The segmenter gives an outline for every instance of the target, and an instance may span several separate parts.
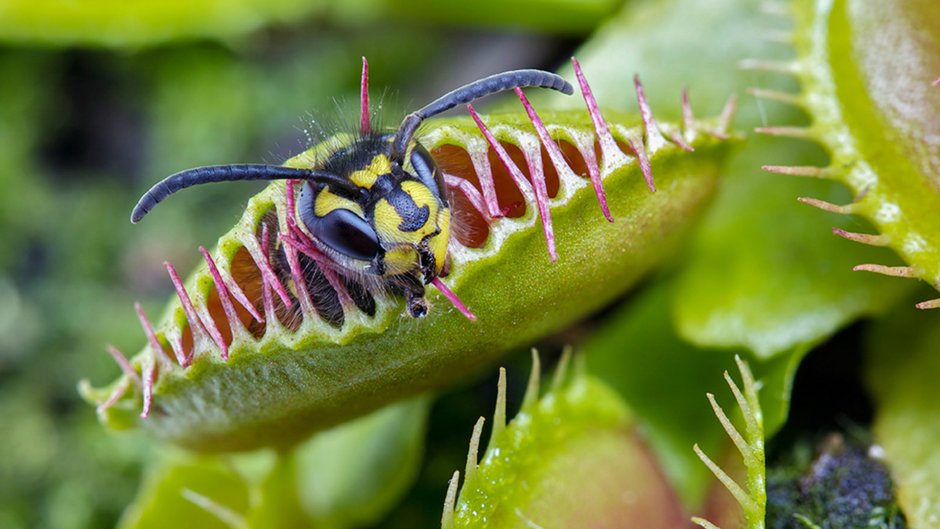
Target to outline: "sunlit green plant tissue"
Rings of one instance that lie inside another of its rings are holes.
[[[11,428],[0,439],[0,528],[151,528],[568,528],[844,529],[940,529],[940,348],[940,3],[935,0],[573,0],[442,3],[427,0],[134,2],[11,2],[0,8],[0,247],[0,421]]]

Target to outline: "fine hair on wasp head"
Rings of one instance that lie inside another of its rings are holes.
[[[439,280],[447,259],[451,214],[443,176],[435,161],[415,138],[418,127],[427,118],[494,93],[524,87],[544,87],[570,95],[574,88],[558,75],[539,70],[515,70],[489,76],[451,91],[406,116],[395,131],[388,133],[373,130],[368,91],[368,64],[363,58],[359,134],[338,141],[324,161],[308,167],[290,167],[260,164],[245,164],[202,167],[179,172],[154,185],[139,201],[132,212],[131,221],[135,224],[167,196],[191,186],[205,183],[245,180],[285,180],[302,183],[298,207],[293,185],[287,185],[287,230],[270,243],[272,252],[281,241],[308,257],[332,284],[360,276],[363,272],[384,278],[387,287],[404,295],[410,316],[421,317],[427,314],[424,285],[433,284],[472,320],[472,315]]]

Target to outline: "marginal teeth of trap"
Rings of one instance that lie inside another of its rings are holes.
[[[540,377],[541,371],[539,354],[535,348],[531,348],[532,366],[521,408],[526,411],[538,401],[540,390]]]
[[[640,167],[648,187],[650,191],[655,192],[655,188],[649,156],[643,142],[643,139],[634,132],[616,123],[613,128],[618,132],[620,137],[625,138],[627,144],[633,152],[636,160]]]
[[[124,354],[114,346],[109,344],[106,348],[108,352],[119,366],[126,377],[117,384],[107,398],[102,403],[97,406],[96,410],[99,415],[104,413],[122,398],[126,393],[132,384],[138,388],[142,388],[142,380]]]
[[[818,199],[807,197],[799,197],[798,201],[815,207],[822,210],[829,212],[841,214],[852,214],[856,212],[856,203],[855,202],[845,205],[838,205]]]
[[[755,59],[744,59],[738,63],[738,67],[743,70],[755,70],[766,71],[796,75],[800,73],[802,69],[802,64],[798,61],[779,61]]]
[[[784,92],[775,90],[759,88],[748,88],[747,93],[761,99],[774,101],[798,107],[803,107],[803,100],[801,95]]]
[[[556,440],[565,445],[566,434],[557,412],[561,410],[573,410],[571,398],[584,399],[584,403],[593,402],[600,395],[585,390],[590,382],[583,356],[573,356],[571,347],[565,347],[552,376],[549,389],[544,398],[540,398],[541,363],[536,349],[532,349],[532,367],[521,406],[515,418],[507,423],[507,374],[505,368],[500,368],[492,431],[484,453],[480,453],[480,440],[485,418],[478,419],[471,435],[464,473],[465,478],[459,494],[456,482],[460,473],[455,472],[445,499],[441,527],[452,528],[454,520],[458,515],[474,521],[469,524],[485,522],[490,515],[505,512],[504,507],[493,504],[489,500],[500,500],[500,496],[492,496],[492,486],[502,487],[514,478],[525,489],[528,477],[521,473],[518,461],[532,459],[539,447],[555,451],[560,445],[552,441],[533,446],[529,443],[519,444],[519,439],[529,439],[531,432],[537,432],[547,427],[559,429]],[[461,501],[457,510],[458,496]],[[577,415],[582,418],[588,415]]]
[[[153,388],[157,373],[157,361],[150,355],[146,355],[143,361],[142,378],[142,391],[143,399],[142,410],[140,414],[141,419],[149,416],[153,398]]]
[[[717,128],[716,130],[712,132],[712,135],[720,139],[729,139],[729,132],[731,123],[737,111],[737,94],[732,94],[726,102],[719,117]]]
[[[653,117],[652,112],[646,99],[644,90],[638,75],[634,75],[634,81],[635,89],[644,129],[645,139],[645,144],[650,153],[654,153],[665,146],[666,142],[659,129]]]
[[[485,417],[480,417],[474,426],[469,446],[465,468],[465,481],[472,478],[478,467],[479,453],[479,449],[482,431],[485,421]]]
[[[791,126],[779,126],[775,127],[764,127],[754,128],[755,132],[772,136],[785,137],[800,139],[812,139],[816,137],[815,133],[811,127]]]
[[[152,325],[146,315],[143,309],[139,303],[135,303],[135,310],[138,316],[139,321],[146,335],[150,349],[150,357],[161,364],[168,365],[172,363],[159,341]]]
[[[498,438],[506,427],[507,413],[506,414],[507,404],[507,390],[506,369],[500,366],[497,388],[497,398],[495,406],[493,425],[489,441],[489,445],[493,444],[494,440]]]
[[[579,131],[573,131],[567,128],[551,124],[548,128],[551,134],[568,141],[577,149],[585,164],[594,192],[602,213],[608,222],[613,222],[603,184],[600,165],[597,159],[595,151],[595,135]],[[568,171],[558,173],[562,182],[568,183],[565,179],[569,179],[572,185],[581,178],[574,174],[566,162],[565,167]]]
[[[303,235],[302,231],[297,227],[295,199],[295,188],[299,182],[295,180],[287,180],[285,187],[285,202],[284,221],[283,225],[286,229],[286,236],[281,235],[283,246],[297,294],[301,305],[301,309],[305,319],[315,317],[315,309],[300,267],[297,248],[288,242],[294,238]],[[361,118],[363,127],[370,127],[368,115],[368,65],[364,56],[363,59],[362,102],[364,113]]]
[[[834,175],[834,170],[828,167],[804,166],[785,166],[765,165],[760,168],[768,172],[779,174],[817,178],[829,178]]]
[[[613,221],[603,186],[603,178],[632,162],[634,158],[624,153],[619,147],[608,124],[599,110],[590,87],[577,59],[572,58],[572,63],[594,130],[593,138],[583,138],[561,126],[553,125],[546,126],[520,89],[514,89],[536,132],[536,137],[512,127],[496,125],[491,131],[470,104],[468,110],[487,143],[503,164],[529,205],[534,203],[541,221],[548,251],[553,262],[558,258],[541,153],[543,147],[562,185],[558,199],[564,199],[565,182],[575,184],[580,181],[565,158],[555,138],[562,138],[573,145],[580,153],[602,212],[608,221]],[[651,191],[656,191],[649,157],[670,142],[687,151],[694,151],[690,144],[699,132],[693,116],[687,92],[682,93],[683,122],[681,127],[673,127],[666,130],[669,142],[655,120],[638,77],[634,77],[634,84],[642,121],[642,133],[636,133],[616,124],[618,134],[629,145]],[[492,185],[492,173],[485,148],[472,138],[463,138],[465,147],[480,181],[480,191],[476,192],[452,177],[449,186],[460,190],[474,208],[489,222],[501,215]],[[706,132],[720,138],[727,138],[727,130],[735,110],[735,103],[732,97],[724,109],[717,128]],[[496,138],[503,138],[520,149],[531,177],[527,179]],[[600,148],[601,155],[599,161],[594,151],[595,140]]]
[[[469,181],[459,177],[444,173],[445,184],[450,188],[460,191],[467,199],[473,208],[485,218],[488,216],[488,207],[485,203],[482,194]]]
[[[593,94],[577,60],[572,57],[572,62],[577,79],[582,92],[582,96],[592,121],[597,139],[601,149],[602,159],[602,173],[606,176],[630,161],[617,146],[615,141],[611,134],[607,123],[599,109]]]
[[[494,413],[493,426],[487,448],[493,447],[507,426],[507,380],[506,369],[500,367],[497,388],[497,398]],[[480,444],[485,418],[481,416],[475,424],[470,439],[465,468],[464,484],[474,477],[479,468]],[[519,413],[529,412],[539,399],[540,381],[540,362],[537,350],[532,348],[532,368],[521,408]],[[458,494],[460,471],[455,471],[450,481],[444,503],[441,527],[445,529],[452,529],[454,525],[454,518]],[[559,391],[567,381],[567,372],[571,357],[571,347],[565,347],[552,380],[552,391]]]
[[[182,368],[187,369],[192,363],[194,356],[192,353],[188,354],[184,349],[182,341],[182,331],[176,326],[174,325],[165,331],[164,336],[169,343],[174,354],[179,364]]]
[[[566,346],[563,350],[558,363],[555,369],[551,383],[551,391],[556,392],[560,391],[567,380],[568,374],[568,369],[571,359],[572,353],[572,349],[570,346]]]
[[[853,267],[853,271],[865,271],[893,277],[904,278],[916,278],[917,276],[914,269],[909,266],[890,266],[874,264],[861,264]]]
[[[107,398],[102,403],[97,406],[96,411],[99,415],[104,413],[121,399],[126,393],[130,385],[129,379],[122,379],[114,388]]]
[[[362,57],[362,65],[360,87],[360,134],[367,135],[371,133],[371,119],[368,84],[369,73],[367,60],[365,56]]]
[[[242,242],[254,261],[261,273],[264,284],[273,289],[281,299],[285,306],[289,308],[293,305],[290,297],[285,288],[277,277],[272,268],[266,252],[254,237],[247,237]],[[266,246],[267,236],[267,225],[265,225],[263,231],[262,237]],[[265,316],[269,321],[272,319],[270,313]]]
[[[922,310],[940,308],[940,298],[931,300],[921,302],[915,305],[915,307]]]
[[[484,207],[484,216],[490,219],[494,219],[503,216],[498,203],[495,185],[489,160],[487,155],[488,149],[488,145],[485,139],[476,137],[469,137],[466,149],[481,186],[482,196]]]
[[[833,233],[849,240],[873,246],[883,247],[888,245],[890,241],[886,236],[882,235],[851,232],[838,228],[833,228]]]
[[[538,212],[543,225],[543,231],[550,256],[553,262],[557,260],[557,253],[555,245],[555,238],[544,171],[542,163],[541,146],[538,136],[509,127],[494,127],[494,134],[489,135],[492,139],[490,144],[511,175],[516,184],[521,189],[528,188],[533,192]],[[518,146],[526,162],[531,178],[531,184],[525,177],[499,142],[495,139],[494,135],[509,138],[514,145]]]
[[[454,516],[455,512],[458,488],[460,480],[460,472],[456,470],[449,481],[442,514],[441,525],[442,529],[453,529],[454,525]]]
[[[208,330],[201,317],[196,310],[189,295],[184,286],[175,268],[169,262],[165,262],[165,266],[173,284],[187,320],[189,328],[193,338],[194,346],[193,350],[202,350],[208,348],[206,342],[212,339],[216,344],[220,343],[224,346],[215,324],[210,320],[211,330]],[[191,358],[186,356],[180,344],[179,351],[174,345],[173,350],[176,355],[180,365],[185,368],[189,366]],[[223,357],[228,355],[223,351]]]
[[[114,346],[109,344],[106,349],[118,365],[126,377],[139,387],[141,385],[141,381],[140,377],[134,369],[130,362],[127,358],[119,349]]]

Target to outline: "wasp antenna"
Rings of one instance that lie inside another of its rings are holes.
[[[119,366],[126,377],[139,387],[141,385],[141,381],[140,377],[127,358],[121,351],[114,346],[109,344],[107,347],[108,352]]]
[[[200,184],[233,181],[296,179],[314,180],[328,184],[334,188],[354,191],[353,184],[335,175],[306,169],[262,164],[235,164],[233,165],[207,166],[178,172],[157,183],[141,197],[131,213],[131,222],[136,224],[159,203],[172,194],[192,186]]]
[[[475,81],[447,93],[418,110],[407,115],[402,122],[392,141],[392,159],[397,161],[401,160],[416,130],[423,120],[460,105],[465,104],[495,93],[516,88],[531,87],[547,88],[571,95],[574,91],[572,85],[559,76],[542,70],[525,69],[503,72]]]

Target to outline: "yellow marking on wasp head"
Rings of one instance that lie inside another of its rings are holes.
[[[363,169],[354,172],[349,175],[349,179],[356,185],[363,188],[370,189],[375,183],[378,177],[391,172],[391,164],[387,156],[383,154],[378,154],[372,160],[369,166]]]
[[[323,188],[316,197],[314,203],[314,212],[317,217],[322,217],[337,209],[347,209],[362,217],[363,213],[362,209],[359,204],[346,198],[334,194],[327,188]]]
[[[386,198],[380,199],[376,204],[374,212],[374,221],[377,232],[383,240],[393,242],[417,245],[424,239],[438,230],[437,223],[441,207],[438,199],[428,187],[419,182],[407,180],[401,183],[401,189],[410,196],[418,208],[428,207],[428,215],[423,225],[414,231],[404,231],[399,228],[406,221]]]
[[[386,266],[385,275],[397,275],[407,273],[415,270],[418,266],[419,258],[416,250],[413,246],[406,244],[399,244],[386,251],[384,258],[384,262]]]
[[[429,188],[422,183],[415,181],[408,180],[401,183],[401,189],[407,193],[413,200],[419,209],[428,205],[429,215],[424,225],[414,233],[415,233],[419,241],[437,230],[437,219],[440,206],[439,200]]]
[[[408,243],[411,242],[411,234],[407,232],[403,232],[398,228],[404,220],[401,216],[386,198],[382,198],[376,203],[374,211],[374,224],[377,232],[381,239],[388,241]]]

